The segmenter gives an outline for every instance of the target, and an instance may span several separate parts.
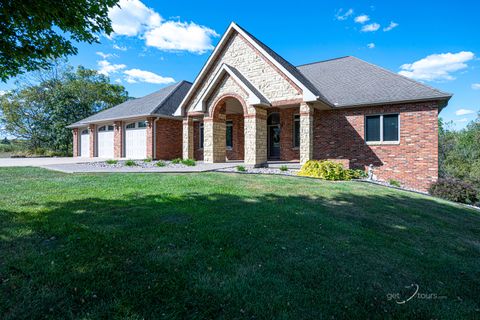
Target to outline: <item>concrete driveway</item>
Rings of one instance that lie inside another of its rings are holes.
[[[93,159],[76,157],[75,158],[71,157],[52,157],[48,158],[47,157],[43,158],[0,158],[0,167],[20,167],[33,166],[38,167],[51,165],[64,164],[69,164],[91,162],[102,161],[106,160],[97,158]]]

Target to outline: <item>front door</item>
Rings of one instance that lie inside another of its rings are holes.
[[[268,144],[269,148],[268,153],[269,159],[274,159],[272,160],[279,159],[280,157],[280,125],[269,125],[268,128]]]

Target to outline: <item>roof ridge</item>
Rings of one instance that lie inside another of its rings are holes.
[[[424,86],[428,88],[446,96],[453,96],[453,94],[451,93],[442,91],[431,86],[404,76],[398,73],[396,73],[378,65],[369,62],[354,56],[349,56],[355,59],[382,70],[383,71],[388,73],[402,78],[410,82]]]
[[[185,83],[189,83],[189,82],[185,80],[182,80],[175,84],[175,88],[157,105],[150,114],[152,115],[155,114],[162,105],[165,104],[166,101],[170,99],[173,94]],[[166,88],[167,87],[160,89],[159,91]]]
[[[350,55],[346,55],[348,56],[344,56],[333,58],[322,60],[321,60],[314,62],[306,63],[295,66],[296,68],[304,66],[316,64],[321,63],[332,61],[336,60],[343,59],[351,57],[356,58]]]

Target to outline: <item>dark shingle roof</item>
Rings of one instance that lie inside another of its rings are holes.
[[[68,127],[76,127],[90,123],[100,122],[101,121],[128,118],[153,115],[173,116],[173,114],[188,91],[192,84],[186,81],[182,81],[178,83],[161,89],[143,97],[130,100],[111,108],[100,112],[75,123]]]
[[[451,95],[395,73],[389,71],[377,66],[351,56],[339,58],[310,64],[298,66],[297,68],[323,95],[332,107],[340,107],[355,106],[423,100],[448,100]]]

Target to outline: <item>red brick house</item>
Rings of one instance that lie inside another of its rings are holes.
[[[177,96],[177,111],[163,115],[172,121],[172,135],[148,138],[172,150],[181,149],[182,158],[192,158],[209,163],[233,160],[242,160],[248,165],[263,165],[271,160],[296,161],[303,163],[311,159],[334,159],[343,163],[348,167],[365,169],[370,165],[374,165],[374,174],[381,180],[395,179],[407,186],[424,191],[438,177],[438,113],[446,106],[451,95],[435,89],[351,56],[297,66],[292,65],[260,41],[233,22],[223,36],[197,77],[193,84],[184,85],[181,99]],[[159,151],[150,151],[147,145],[147,154],[161,159]],[[178,129],[177,123],[183,119],[183,130]],[[79,124],[95,123],[94,118]],[[122,137],[116,137],[117,144],[121,146]],[[114,156],[129,156],[116,151]],[[169,126],[161,130],[170,132]],[[92,124],[91,131],[98,125]],[[158,125],[152,132],[158,132]]]

